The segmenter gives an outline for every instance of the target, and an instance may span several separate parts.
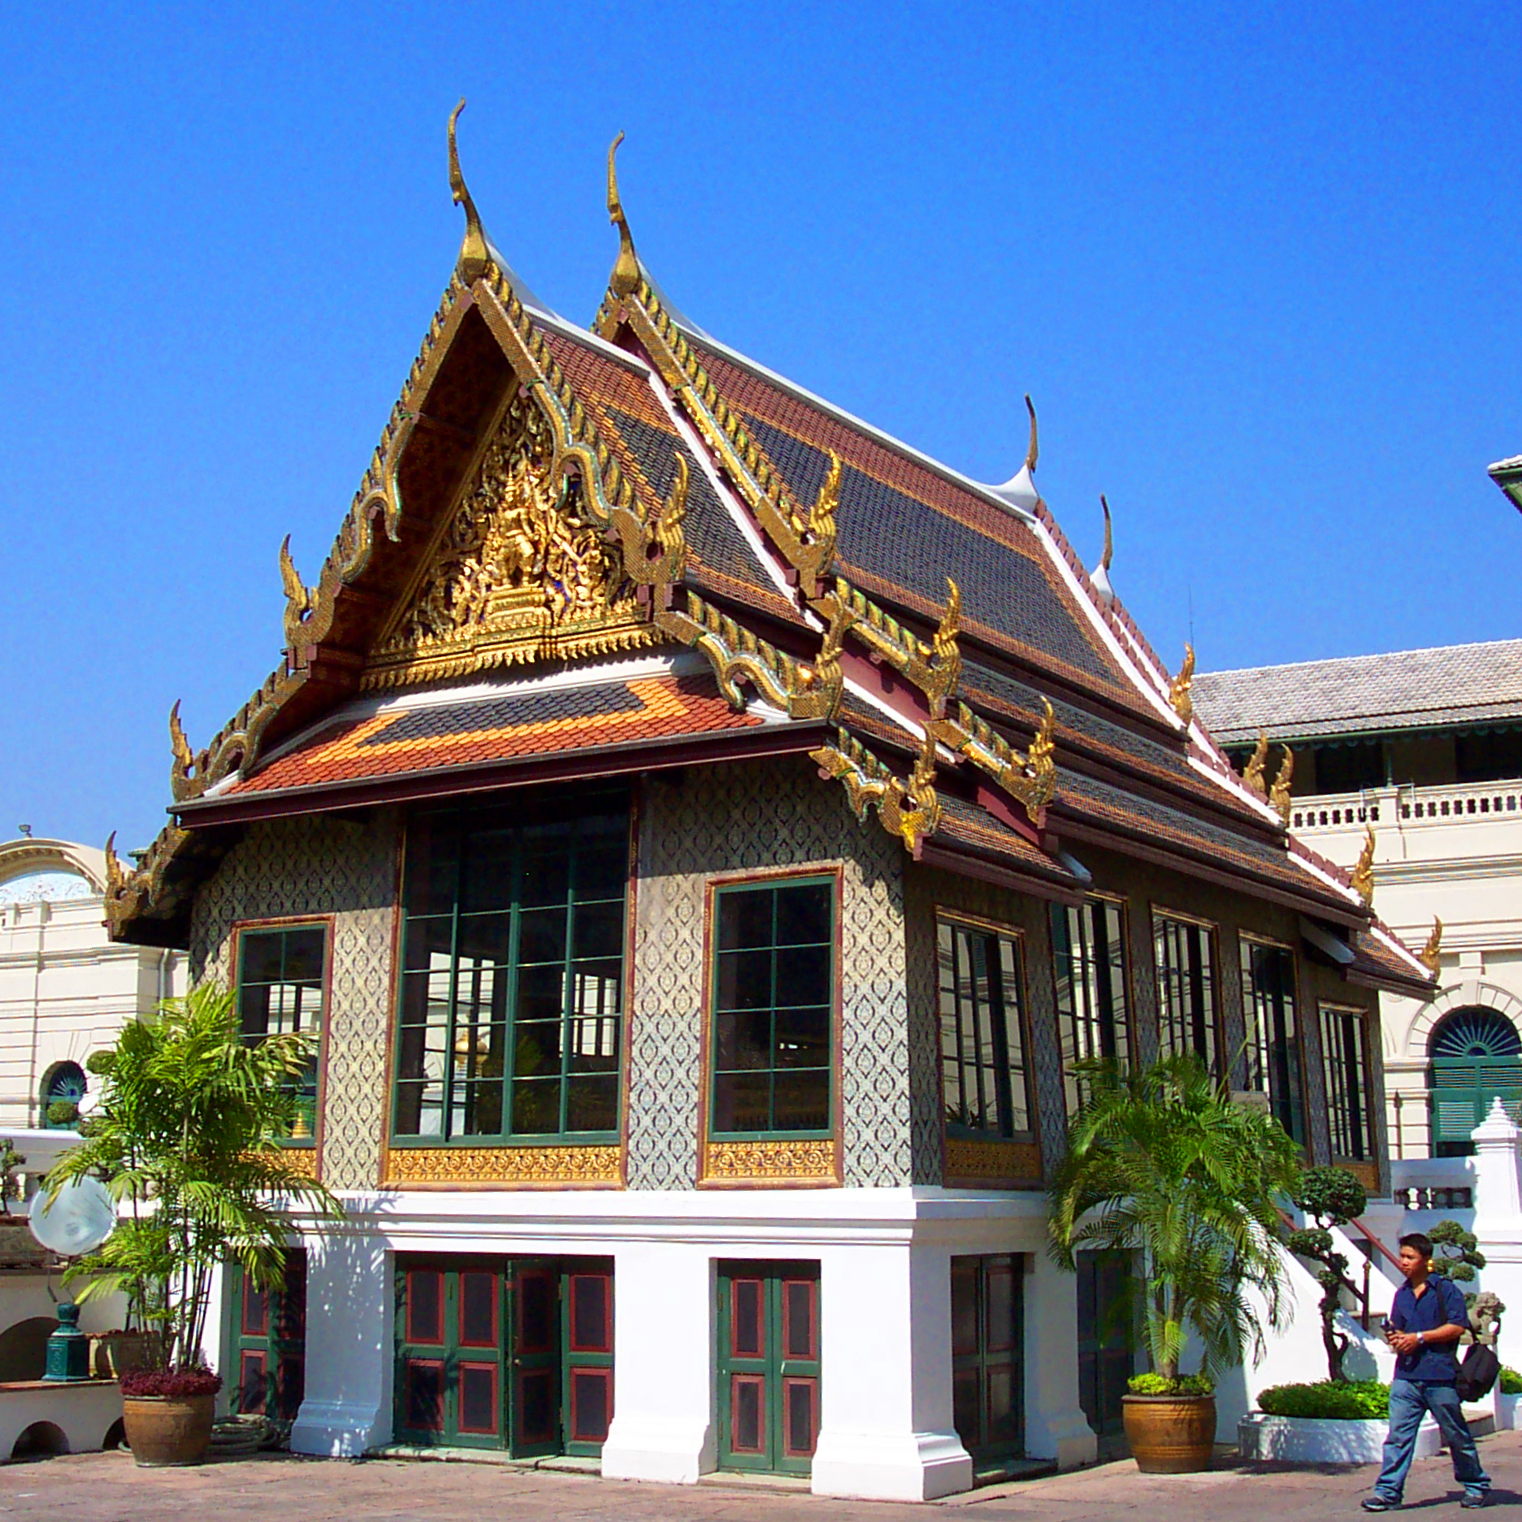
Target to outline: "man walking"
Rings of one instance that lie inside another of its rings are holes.
[[[1459,1504],[1466,1508],[1484,1507],[1491,1482],[1481,1465],[1475,1443],[1464,1418],[1455,1386],[1457,1371],[1456,1346],[1468,1328],[1468,1316],[1462,1292],[1445,1276],[1429,1276],[1433,1244],[1425,1234],[1415,1233],[1400,1238],[1399,1266],[1407,1282],[1397,1290],[1385,1334],[1398,1356],[1390,1394],[1390,1424],[1383,1452],[1383,1466],[1372,1495],[1361,1502],[1364,1511],[1388,1511],[1400,1505],[1422,1417],[1430,1411],[1448,1443],[1456,1479],[1465,1487]]]

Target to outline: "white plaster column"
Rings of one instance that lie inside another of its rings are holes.
[[[615,1258],[615,1411],[601,1459],[603,1477],[689,1483],[716,1466],[714,1426],[714,1267],[706,1245],[639,1243],[618,1247]]]
[[[920,1502],[971,1488],[973,1463],[955,1432],[952,1418],[950,1249],[901,1245],[832,1246],[821,1253],[821,1428],[812,1467],[812,1491],[819,1495]]]
[[[1077,1275],[1060,1270],[1042,1252],[1031,1257],[1033,1267],[1025,1282],[1025,1326],[1026,1452],[1030,1457],[1053,1459],[1064,1469],[1094,1463],[1097,1458],[1097,1439],[1081,1407],[1079,1395],[1077,1345]]]
[[[305,1237],[308,1256],[306,1319],[305,1396],[291,1433],[291,1451],[335,1457],[355,1457],[391,1440],[394,1363],[394,1300],[391,1257],[382,1238],[364,1229],[330,1229],[323,1234]]]
[[[1495,1293],[1511,1310],[1502,1320],[1503,1335],[1508,1321],[1522,1320],[1522,1132],[1507,1116],[1498,1098],[1484,1121],[1470,1133],[1474,1148],[1474,1233],[1488,1264],[1479,1274],[1479,1287]]]

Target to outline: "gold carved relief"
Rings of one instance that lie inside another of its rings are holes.
[[[778,1139],[761,1141],[710,1142],[706,1150],[704,1181],[738,1183],[793,1183],[833,1184],[838,1182],[836,1144],[833,1139],[811,1140]]]
[[[607,653],[653,643],[657,637],[624,575],[616,552],[584,510],[576,477],[552,478],[553,439],[539,406],[521,397],[512,403],[448,521],[401,613],[376,646],[365,682],[372,687],[435,679],[523,661]]]
[[[947,1181],[964,1179],[994,1183],[1039,1183],[1041,1175],[1040,1153],[1037,1144],[1000,1141],[987,1141],[949,1137],[946,1142],[945,1173]]]
[[[620,1146],[559,1146],[448,1148],[390,1148],[383,1161],[382,1184],[388,1187],[444,1185],[560,1187],[619,1186],[622,1182]]]

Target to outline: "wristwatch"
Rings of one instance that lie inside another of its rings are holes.
[[[1424,1332],[1419,1330],[1417,1333],[1417,1339],[1418,1345],[1424,1344]]]

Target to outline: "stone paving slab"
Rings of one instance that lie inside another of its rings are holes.
[[[1375,1473],[1371,1466],[1292,1467],[1279,1464],[1229,1465],[1195,1476],[1142,1476],[1131,1461],[980,1490],[929,1507],[816,1498],[805,1493],[778,1493],[749,1487],[665,1486],[479,1464],[384,1460],[352,1462],[265,1455],[180,1470],[139,1470],[125,1453],[79,1455],[0,1467],[0,1519],[35,1522],[232,1522],[259,1517],[269,1522],[481,1522],[791,1522],[953,1522],[1059,1522],[1305,1522],[1354,1517]],[[1481,1456],[1496,1485],[1491,1499],[1499,1517],[1515,1517],[1522,1498],[1522,1433],[1505,1433],[1481,1440]],[[1446,1456],[1414,1465],[1405,1509],[1435,1519],[1456,1506],[1459,1493]]]

